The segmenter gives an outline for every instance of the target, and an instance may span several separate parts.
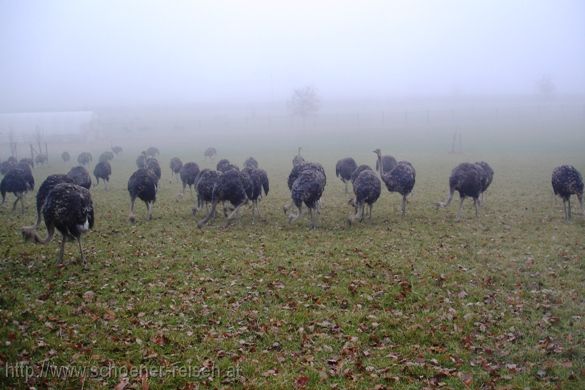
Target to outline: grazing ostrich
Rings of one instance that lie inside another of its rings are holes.
[[[38,165],[43,165],[47,163],[48,162],[48,158],[46,154],[39,154],[35,156],[35,163]]]
[[[256,169],[260,166],[259,165],[256,159],[252,157],[250,157],[243,163],[244,168],[252,168]]]
[[[123,151],[122,147],[118,146],[112,146],[112,152],[116,155],[117,155],[123,152]]]
[[[213,147],[209,147],[205,150],[204,155],[204,156],[206,159],[213,160],[217,154],[217,150]]]
[[[152,207],[156,199],[156,195],[158,187],[158,179],[154,172],[150,169],[140,168],[131,175],[128,182],[128,189],[130,196],[131,203],[129,216],[129,220],[132,224],[136,220],[134,212],[135,199],[138,198],[146,204],[147,210],[147,220],[152,220]]]
[[[67,174],[73,181],[76,184],[85,188],[89,190],[92,183],[90,175],[87,169],[82,166],[78,166],[72,168]]]
[[[175,178],[177,182],[181,170],[183,166],[181,159],[177,157],[173,157],[170,161],[171,176]]]
[[[95,177],[96,177],[97,184],[95,185],[99,185],[99,182],[100,178],[104,181],[105,185],[105,191],[108,191],[109,179],[110,176],[112,171],[110,163],[107,161],[102,161],[97,164],[96,165],[93,172]]]
[[[69,152],[65,151],[61,154],[62,161],[66,162],[70,161],[71,156],[70,156]]]
[[[12,208],[12,212],[16,209],[16,205],[20,200],[21,206],[21,213],[24,213],[24,201],[23,199],[26,192],[34,190],[34,179],[31,173],[30,168],[27,170],[20,167],[15,167],[6,173],[6,174],[0,183],[0,193],[2,197],[2,206],[5,202],[7,193],[13,193],[16,198]]]
[[[114,154],[110,151],[104,151],[99,157],[99,162],[108,162],[114,159]]]
[[[301,164],[305,162],[304,158],[301,155],[302,147],[298,147],[298,151],[296,156],[294,157],[292,161],[293,167]]]
[[[306,169],[319,171],[323,177],[325,181],[323,184],[323,188],[326,183],[326,177],[325,172],[322,166],[318,163],[305,162],[294,166],[289,175],[287,181],[288,189],[292,192],[293,183],[300,175],[302,171]],[[291,201],[283,206],[283,210],[286,216],[289,208],[294,204],[291,197]],[[320,204],[317,204],[317,213],[320,209]]]
[[[61,265],[63,261],[64,249],[66,240],[77,240],[84,269],[87,269],[87,263],[83,251],[81,241],[81,235],[93,227],[94,223],[94,211],[91,196],[88,190],[80,186],[70,183],[61,183],[54,186],[48,193],[45,201],[42,207],[42,213],[48,233],[47,237],[43,239],[38,234],[35,229],[23,229],[22,233],[25,240],[34,240],[35,243],[46,244],[51,241],[56,228],[62,235],[59,257],[56,262]]]
[[[350,180],[352,183],[352,184],[362,171],[368,170],[373,171],[371,167],[367,165],[363,164],[359,166],[358,166],[351,175]]]
[[[460,197],[460,205],[457,214],[456,219],[460,221],[464,198],[469,197],[473,198],[475,209],[476,217],[479,217],[479,206],[480,202],[479,198],[482,187],[482,172],[476,164],[468,163],[461,163],[453,169],[449,181],[450,192],[447,201],[438,203],[437,206],[443,208],[449,206],[453,197],[454,192],[458,190]]]
[[[242,176],[241,172],[231,169],[224,173],[220,174],[213,188],[211,209],[206,217],[199,221],[197,225],[201,229],[209,220],[215,216],[215,212],[218,202],[230,202],[234,208],[227,218],[226,225],[227,227],[238,213],[240,208],[248,202],[245,187],[242,181]]]
[[[386,156],[381,156],[382,164],[381,164],[384,173],[391,171],[398,164],[396,159],[393,156],[389,155],[384,155]],[[376,161],[376,171],[379,172],[380,168],[380,159],[379,157]]]
[[[484,194],[492,182],[493,180],[494,171],[488,163],[483,161],[474,163],[480,168],[481,176],[481,181],[482,185],[480,195],[482,203],[484,200]]]
[[[319,202],[326,184],[326,177],[321,165],[316,163],[306,163],[301,165],[306,167],[301,169],[300,173],[292,183],[291,192],[292,203],[296,206],[297,210],[296,214],[292,213],[288,215],[289,224],[295,221],[301,216],[302,210],[302,205],[305,204],[309,210],[311,222],[311,228],[316,228],[315,214],[314,211],[318,211]]]
[[[401,210],[402,215],[405,215],[407,201],[407,197],[412,191],[415,185],[416,171],[410,162],[404,161],[399,162],[389,171],[383,171],[383,167],[385,166],[383,158],[380,149],[376,149],[374,152],[378,157],[377,168],[381,178],[389,192],[397,192],[402,195]]]
[[[353,182],[353,190],[355,197],[349,202],[355,207],[355,214],[349,217],[348,220],[349,225],[350,225],[357,220],[363,221],[365,205],[368,205],[369,210],[368,211],[369,218],[371,219],[373,203],[375,203],[381,194],[381,182],[374,171],[365,169],[359,174]]]
[[[207,169],[201,171],[196,180],[195,187],[197,194],[197,202],[196,206],[192,210],[193,215],[195,216],[197,212],[207,204],[209,204],[212,202],[213,190],[221,174],[220,172]]]
[[[221,172],[224,173],[228,171],[229,170],[233,169],[240,170],[235,165],[231,164],[229,160],[225,159],[221,159],[217,164],[216,166],[216,170]]]
[[[50,191],[57,185],[63,183],[69,183],[74,184],[74,180],[64,174],[54,174],[47,177],[40,186],[36,196],[36,204],[37,218],[35,224],[31,226],[27,226],[22,228],[24,230],[36,230],[40,226],[42,215],[42,208],[45,202]]]
[[[16,160],[11,157],[7,160],[0,163],[0,174],[5,175],[12,169],[16,167],[17,163]]]
[[[78,155],[77,160],[78,163],[83,166],[88,165],[93,159],[91,153],[87,152],[83,152]]]
[[[349,157],[345,158],[339,160],[336,164],[336,176],[341,179],[345,186],[345,193],[348,194],[348,187],[347,182],[351,180],[351,176],[353,172],[358,168],[357,164],[353,158]]]
[[[160,153],[158,148],[150,146],[146,151],[146,155],[150,157],[155,157],[159,155]]]
[[[585,210],[583,204],[583,196],[584,186],[582,176],[573,166],[567,165],[562,165],[554,169],[552,173],[552,181],[551,179],[554,194],[560,196],[563,201],[565,220],[568,221],[571,219],[571,212],[570,195],[576,195],[581,207],[583,213],[585,216]]]
[[[195,184],[200,173],[199,166],[194,162],[188,162],[182,166],[179,173],[182,183],[182,193],[179,195],[183,196],[185,192],[185,188],[188,186],[190,190],[192,197],[192,189]]]
[[[251,187],[246,189],[247,197],[252,203],[252,215],[254,220],[256,213],[260,214],[258,206],[258,202],[262,197],[263,190],[265,197],[268,193],[269,189],[269,183],[267,175],[265,171],[261,169],[247,167],[242,170],[242,174],[248,177],[250,181]]]

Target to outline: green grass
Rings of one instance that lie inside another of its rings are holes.
[[[357,387],[420,388],[424,386],[526,388],[585,388],[585,246],[583,239],[585,220],[575,207],[573,222],[563,223],[561,201],[551,204],[550,171],[561,162],[570,161],[582,171],[585,166],[582,156],[543,154],[457,156],[425,153],[397,156],[411,160],[417,169],[417,183],[405,217],[399,215],[400,196],[384,192],[374,207],[373,219],[347,227],[346,220],[350,210],[342,187],[333,170],[336,159],[344,156],[324,150],[309,156],[325,165],[329,176],[318,230],[309,230],[306,217],[289,226],[281,208],[288,199],[286,179],[291,163],[288,154],[255,154],[271,178],[271,193],[261,204],[263,221],[251,222],[251,211],[246,207],[239,222],[223,229],[223,216],[202,230],[197,229],[189,197],[175,201],[179,185],[169,182],[168,162],[173,153],[162,151],[163,181],[151,222],[146,221],[144,204],[137,204],[137,224],[127,223],[129,201],[125,182],[135,167],[133,151],[113,161],[113,179],[110,192],[92,188],[97,225],[83,240],[90,271],[83,272],[75,245],[66,245],[66,266],[55,267],[58,239],[45,247],[22,242],[18,229],[34,221],[33,199],[29,194],[25,217],[4,208],[0,212],[0,354],[2,387],[25,387],[24,379],[8,375],[3,370],[19,361],[39,371],[44,365],[119,368],[166,367],[166,376],[144,379],[152,388],[196,386],[225,387]],[[458,161],[487,159],[497,172],[479,219],[474,218],[471,203],[466,204],[462,222],[454,222],[457,203],[445,210],[435,210],[432,204],[446,197],[449,172]],[[86,374],[84,378],[30,377],[27,386],[65,388],[95,388],[119,384],[119,376]],[[38,185],[50,173],[67,171],[65,163],[53,161],[52,166],[34,170]],[[373,153],[353,154],[359,162],[374,163]],[[131,374],[130,385],[140,387],[142,378]],[[190,367],[192,376],[181,375],[179,367]],[[241,163],[247,155],[224,156]],[[96,298],[83,297],[90,290]],[[189,154],[176,152],[186,161]]]

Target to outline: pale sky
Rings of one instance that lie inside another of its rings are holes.
[[[585,0],[515,0],[295,1],[284,1],[74,0],[0,0],[0,111],[52,108],[67,109],[134,104],[165,104],[230,100],[252,101],[285,100],[293,88],[313,84],[325,99],[378,98],[384,97],[449,95],[454,89],[468,95],[529,94],[534,93],[536,80],[547,73],[554,81],[560,94],[585,94]]]

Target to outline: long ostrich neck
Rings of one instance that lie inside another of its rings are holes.
[[[378,166],[380,177],[381,178],[383,178],[383,168],[382,163],[381,152],[379,153],[377,153],[378,159]]]

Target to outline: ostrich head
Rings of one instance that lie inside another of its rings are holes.
[[[302,147],[299,146],[298,148],[298,152],[297,155],[300,156],[301,156]]]
[[[374,150],[373,149],[373,153],[374,153],[378,156],[382,155],[381,154],[381,150],[379,148]]]

